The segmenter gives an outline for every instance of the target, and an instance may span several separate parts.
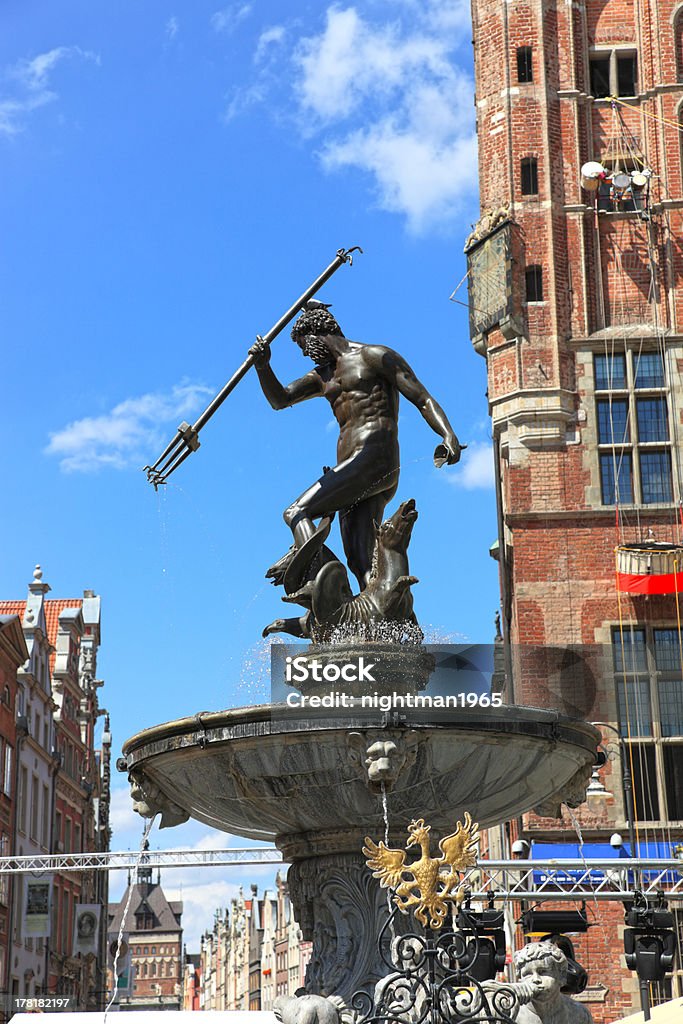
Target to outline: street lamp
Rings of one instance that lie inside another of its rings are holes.
[[[594,722],[593,725],[604,729],[608,729],[616,735],[618,742],[622,773],[622,783],[624,794],[626,814],[632,858],[637,855],[636,844],[635,819],[632,776],[630,770],[628,752],[621,732],[614,726],[609,723],[601,722]],[[597,761],[586,795],[593,798],[604,798],[610,795],[599,778],[598,771],[606,762],[607,757],[603,754],[604,760]]]

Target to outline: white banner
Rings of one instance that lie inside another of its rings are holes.
[[[22,927],[22,937],[50,937],[50,929],[51,881],[27,879],[24,888],[24,909]]]
[[[101,904],[77,904],[74,924],[73,947],[74,955],[81,953],[82,955],[97,954],[98,950],[99,929],[101,909]]]

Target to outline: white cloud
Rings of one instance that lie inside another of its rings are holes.
[[[462,454],[461,460],[457,466],[452,468],[446,479],[455,486],[469,490],[493,488],[494,484],[494,463],[492,446],[486,442],[473,442]]]
[[[57,99],[58,95],[50,86],[50,78],[56,67],[65,60],[75,57],[100,64],[98,55],[75,46],[61,46],[37,55],[30,59],[23,59],[5,71],[5,77],[13,86],[14,94],[0,98],[0,136],[12,137],[23,130],[25,118],[31,112]]]
[[[138,835],[142,832],[143,819],[134,811],[128,785],[124,788],[113,787],[111,792],[110,815],[110,824],[113,834],[115,848],[121,848],[122,842],[120,835],[132,832]]]
[[[267,89],[263,83],[256,82],[248,86],[235,89],[229,98],[222,116],[223,123],[228,123],[235,118],[241,115],[251,108],[261,103],[266,99]]]
[[[215,12],[211,17],[210,21],[213,29],[218,33],[230,33],[243,21],[251,14],[252,6],[249,2],[242,4],[233,4]]]
[[[255,76],[232,91],[223,119],[228,122],[258,104],[268,102],[276,118],[286,111],[285,118],[305,140],[316,140],[309,148],[326,172],[336,175],[354,170],[366,175],[378,207],[403,216],[414,233],[448,226],[457,213],[475,206],[477,169],[472,76],[458,64],[458,47],[469,44],[469,0],[377,0],[371,5],[328,5],[321,30],[302,36],[295,20],[269,27],[258,36],[254,50]],[[233,28],[236,6],[214,14],[214,28]]]
[[[286,30],[284,26],[280,25],[276,25],[270,27],[262,32],[258,39],[254,56],[255,63],[260,63],[264,60],[270,50],[282,43],[286,34]]]
[[[176,36],[179,30],[179,19],[175,16],[171,16],[166,23],[165,30],[166,35],[169,41],[172,41]]]
[[[67,472],[92,472],[107,467],[119,469],[140,465],[159,444],[166,425],[193,414],[213,391],[201,384],[183,383],[176,386],[168,393],[150,393],[124,400],[104,415],[79,419],[52,434],[45,450],[47,454],[59,457],[61,468]]]
[[[296,71],[295,91],[307,133],[323,135],[320,158],[328,172],[355,168],[372,176],[379,206],[405,216],[411,230],[419,232],[447,220],[471,201],[476,189],[476,150],[472,106],[473,83],[467,74],[455,64],[454,51],[462,38],[464,4],[432,1],[420,17],[419,5],[405,2],[402,11],[415,14],[415,19],[400,18],[378,24],[367,21],[355,8],[328,7],[325,27],[319,35],[302,39],[293,58]]]

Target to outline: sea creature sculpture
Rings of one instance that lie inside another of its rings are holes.
[[[263,636],[278,632],[285,632],[297,637],[306,637],[317,643],[325,643],[334,632],[361,635],[366,639],[384,638],[382,623],[402,623],[408,626],[416,642],[422,639],[413,609],[413,602],[410,587],[419,581],[409,571],[407,551],[413,527],[418,517],[414,499],[402,503],[390,518],[377,527],[372,565],[367,586],[357,595],[352,594],[346,567],[325,547],[331,521],[323,521],[313,537],[298,551],[288,567],[284,579],[286,594],[283,601],[299,604],[309,610],[301,617],[276,619],[264,629]]]
[[[455,832],[442,839],[438,844],[443,856],[435,858],[430,856],[430,827],[423,819],[413,820],[408,827],[409,837],[406,848],[418,845],[421,851],[420,859],[409,864],[406,863],[406,851],[387,847],[383,841],[377,844],[367,836],[363,850],[368,865],[373,871],[373,876],[379,880],[382,887],[394,889],[393,899],[400,910],[406,914],[410,907],[416,907],[413,914],[420,923],[433,929],[441,928],[451,904],[459,905],[465,896],[460,876],[476,864],[479,827],[466,811],[464,822],[459,822]]]

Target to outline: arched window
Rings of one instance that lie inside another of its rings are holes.
[[[676,13],[674,21],[674,38],[676,65],[676,79],[679,83],[683,81],[683,6]]]
[[[538,162],[536,157],[530,156],[521,159],[521,191],[522,195],[538,195]]]

